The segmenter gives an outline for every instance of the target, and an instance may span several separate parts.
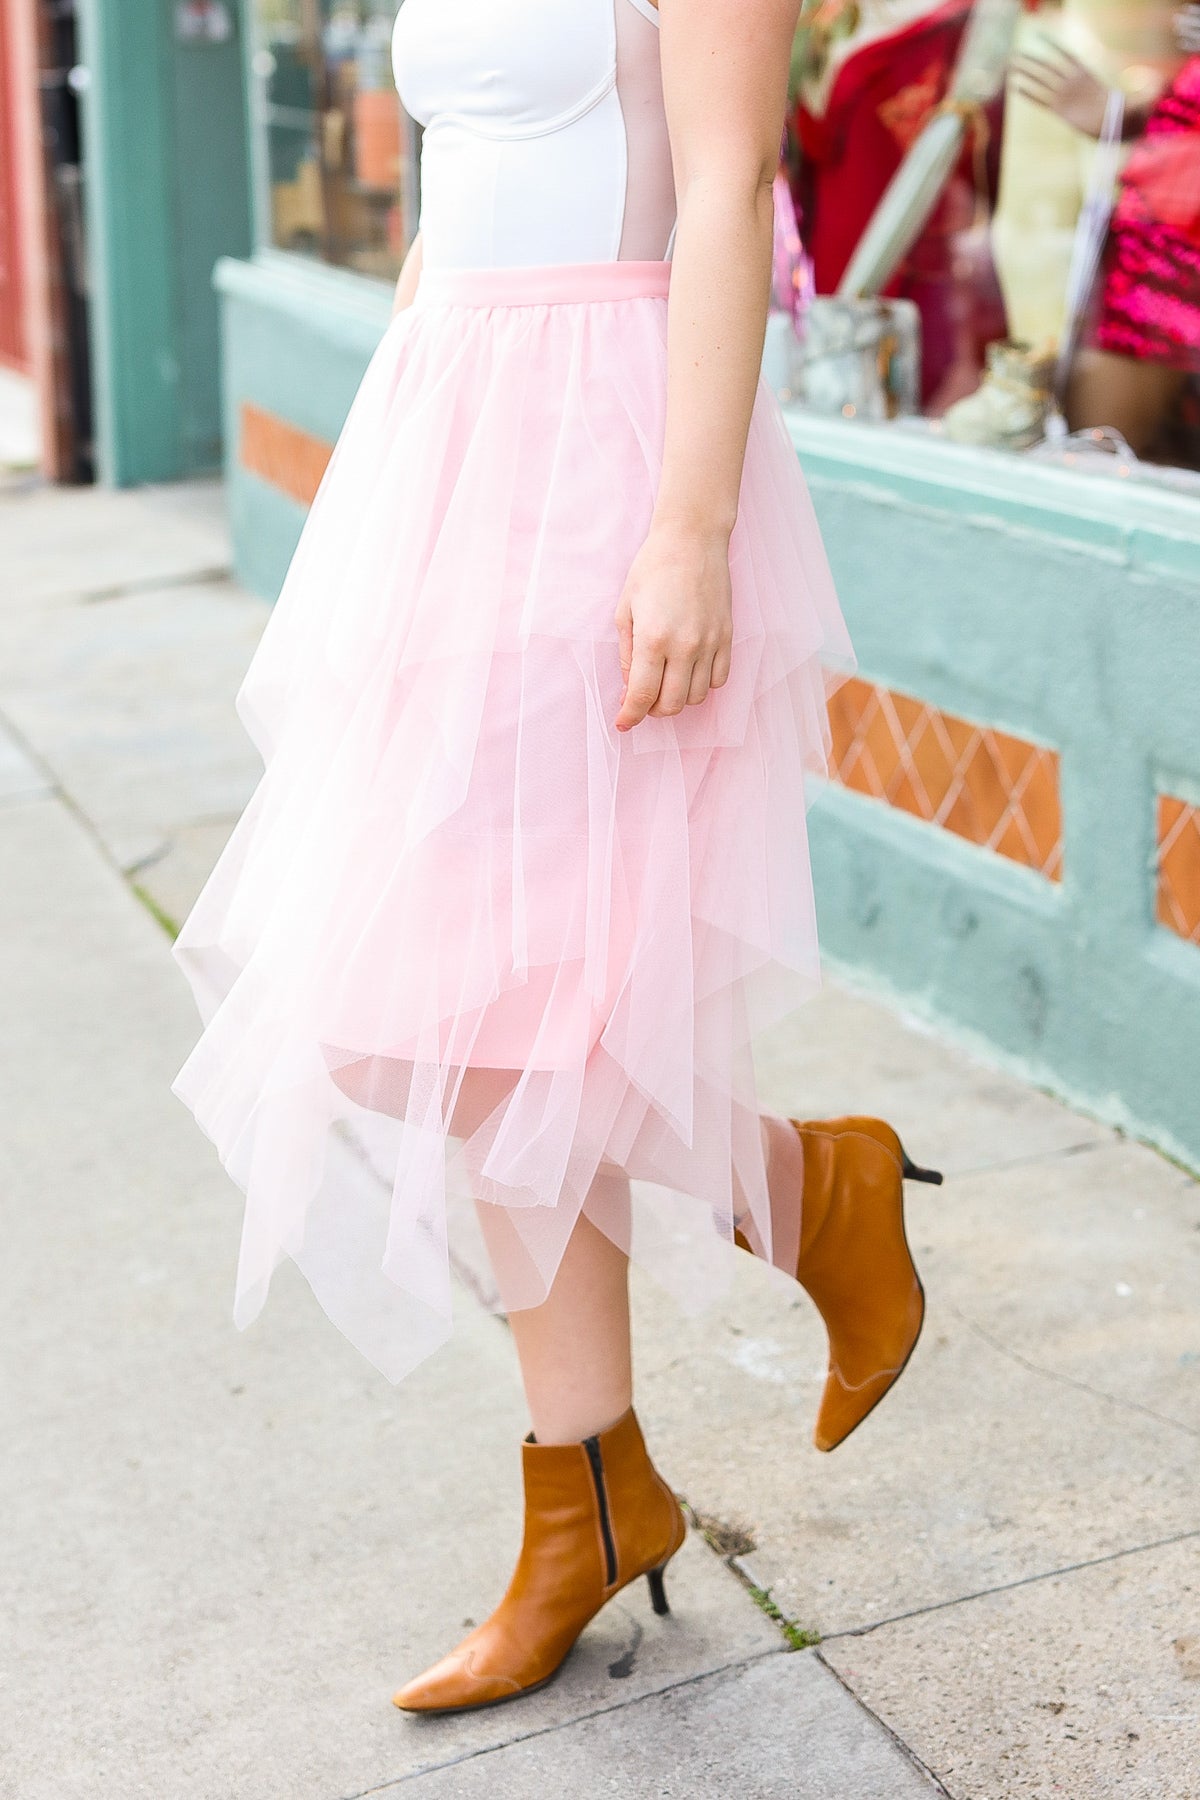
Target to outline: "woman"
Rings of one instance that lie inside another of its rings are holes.
[[[1176,14],[1176,34],[1188,56],[1159,97],[1150,104],[1125,107],[1122,136],[1135,143],[1123,170],[1087,337],[1072,363],[1065,409],[1071,428],[1116,427],[1139,456],[1154,456],[1188,379],[1200,372],[1200,9],[1190,4]],[[1101,137],[1109,91],[1078,59],[1059,46],[1051,56],[1024,55],[1013,63],[1017,91],[1090,137]]]
[[[523,1448],[526,1518],[522,1557],[501,1606],[456,1652],[394,1696],[409,1711],[449,1711],[510,1698],[547,1680],[603,1601],[640,1573],[665,1611],[662,1571],[685,1535],[680,1505],[649,1461],[633,1411],[626,1258],[638,1253],[685,1298],[703,1298],[727,1277],[731,1240],[803,1281],[828,1322],[833,1352],[816,1441],[832,1449],[883,1395],[912,1351],[924,1302],[904,1236],[899,1142],[878,1120],[805,1127],[758,1115],[749,1038],[814,987],[818,973],[802,803],[803,769],[822,766],[826,726],[821,656],[849,664],[848,644],[799,472],[775,402],[758,378],[770,276],[772,193],[797,0],[663,0],[661,30],[649,0],[405,0],[393,41],[401,97],[423,126],[421,230],[398,283],[396,314],[363,382],[239,703],[266,757],[266,775],[178,942],[208,1024],[177,1085],[248,1195],[235,1317],[254,1317],[280,1258],[294,1257],[335,1322],[395,1379],[449,1333],[448,1197],[473,1196],[517,1347],[533,1429]]]

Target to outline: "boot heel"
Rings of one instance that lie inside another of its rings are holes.
[[[652,1569],[647,1572],[647,1579],[653,1611],[659,1616],[668,1614],[670,1609],[665,1590],[664,1577],[665,1565],[656,1569]]]
[[[943,1176],[940,1171],[923,1168],[913,1163],[901,1145],[902,1173],[904,1179],[935,1185],[943,1185]]]

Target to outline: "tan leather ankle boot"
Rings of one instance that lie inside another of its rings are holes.
[[[800,1247],[796,1278],[815,1302],[827,1329],[830,1364],[812,1438],[818,1450],[831,1451],[872,1411],[901,1374],[917,1342],[924,1316],[924,1292],[907,1244],[903,1206],[903,1178],[941,1184],[941,1174],[910,1163],[893,1128],[881,1119],[849,1117],[827,1121],[790,1121],[800,1136],[804,1157]],[[753,1250],[740,1230],[734,1235],[741,1248]]]
[[[667,1612],[662,1569],[683,1543],[687,1528],[678,1501],[649,1459],[633,1409],[608,1430],[574,1445],[540,1445],[528,1438],[522,1446],[525,1504],[524,1541],[514,1573],[499,1607],[451,1653],[393,1695],[395,1706],[412,1712],[450,1712],[495,1704],[540,1687],[556,1673],[587,1623],[616,1592],[640,1575],[648,1575],[654,1611]]]

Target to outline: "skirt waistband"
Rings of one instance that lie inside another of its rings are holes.
[[[486,267],[434,267],[420,272],[412,304],[490,307],[567,304],[667,296],[669,287],[671,261],[631,260],[589,263]]]

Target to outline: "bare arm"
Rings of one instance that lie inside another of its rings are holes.
[[[678,207],[668,315],[668,385],[664,463],[649,534],[632,566],[616,616],[626,691],[616,724],[627,731],[648,715],[673,716],[728,679],[732,633],[728,546],[736,515],[747,436],[759,375],[769,297],[773,215],[771,190],[783,124],[789,63],[800,0],[661,0],[661,53]]]
[[[412,303],[422,265],[422,238],[419,230],[409,247],[404,259],[396,287],[392,308],[392,317]]]

